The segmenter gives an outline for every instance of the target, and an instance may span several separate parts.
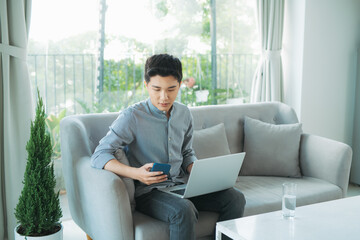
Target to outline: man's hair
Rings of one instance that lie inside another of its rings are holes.
[[[146,60],[145,67],[145,80],[148,84],[149,82],[151,77],[158,75],[159,75],[163,77],[169,76],[173,76],[180,83],[182,79],[182,66],[181,61],[177,58],[167,54],[158,54],[150,57]]]

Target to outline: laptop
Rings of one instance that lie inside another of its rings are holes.
[[[233,154],[203,159],[195,161],[190,174],[187,184],[176,185],[171,187],[161,188],[157,190],[171,194],[178,197],[185,198],[189,198],[201,195],[223,190],[230,188],[234,186],[236,181],[245,156],[245,152]]]

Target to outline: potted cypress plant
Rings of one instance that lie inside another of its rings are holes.
[[[18,203],[15,209],[15,214],[18,224],[14,230],[15,236],[15,240],[21,239],[34,240],[62,240],[63,232],[63,228],[60,222],[62,215],[59,199],[59,192],[55,193],[54,188],[56,183],[54,173],[53,163],[51,163],[52,147],[50,137],[46,132],[45,127],[45,121],[46,117],[43,102],[38,89],[38,99],[35,120],[31,122],[31,127],[30,138],[26,146],[28,154],[27,163],[23,182],[24,186],[20,195]]]

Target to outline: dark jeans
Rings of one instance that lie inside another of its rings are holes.
[[[188,199],[179,198],[170,194],[155,190],[136,198],[136,209],[141,212],[154,218],[169,223],[170,235],[170,240],[195,240],[195,226],[198,220],[198,211],[209,211],[219,213],[218,221],[228,220],[238,218],[243,216],[245,203],[246,203],[243,193],[233,188]],[[228,239],[225,235],[222,239]]]

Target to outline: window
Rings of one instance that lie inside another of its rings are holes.
[[[166,52],[182,59],[184,82],[177,100],[189,106],[213,104],[240,103],[248,102],[252,79],[258,59],[259,48],[254,8],[255,1],[237,0],[223,0],[219,1],[203,0],[135,0],[131,1],[123,0],[34,0],[32,4],[32,14],[28,52],[28,63],[34,94],[37,86],[45,102],[49,129],[53,140],[55,169],[58,180],[58,188],[63,189],[58,123],[62,116],[81,113],[118,111],[133,103],[146,98],[147,94],[143,83],[144,65],[145,59],[153,54]],[[216,13],[216,19],[212,18],[212,12]],[[211,29],[216,26],[216,35]]]
[[[181,58],[184,70],[184,82],[190,81],[192,84],[183,84],[178,100],[190,106],[225,103],[231,103],[248,102],[252,78],[258,59],[258,38],[255,22],[254,1],[234,0],[218,1],[213,5],[210,0],[189,0],[185,1],[167,0],[138,0],[129,2],[124,0],[106,0],[107,8],[102,13],[105,17],[105,23],[103,29],[106,37],[104,46],[104,67],[103,75],[99,79],[99,100],[112,111],[123,108],[146,97],[143,84],[143,65],[147,57],[155,53],[167,52]],[[211,55],[214,50],[211,45],[212,39],[216,37],[216,68],[212,68]],[[213,7],[216,12],[216,36],[210,32],[212,22],[211,13]]]
[[[28,50],[28,64],[34,99],[36,99],[36,88],[38,88],[46,106],[46,113],[48,117],[46,122],[50,133],[54,152],[52,158],[53,158],[56,181],[56,190],[65,190],[62,172],[62,165],[60,152],[59,121],[63,116],[82,112],[81,104],[84,102],[93,102],[93,97],[96,88],[94,79],[96,78],[96,51],[98,24],[98,4],[97,0],[76,1],[68,0],[34,0],[32,3],[32,11]]]

